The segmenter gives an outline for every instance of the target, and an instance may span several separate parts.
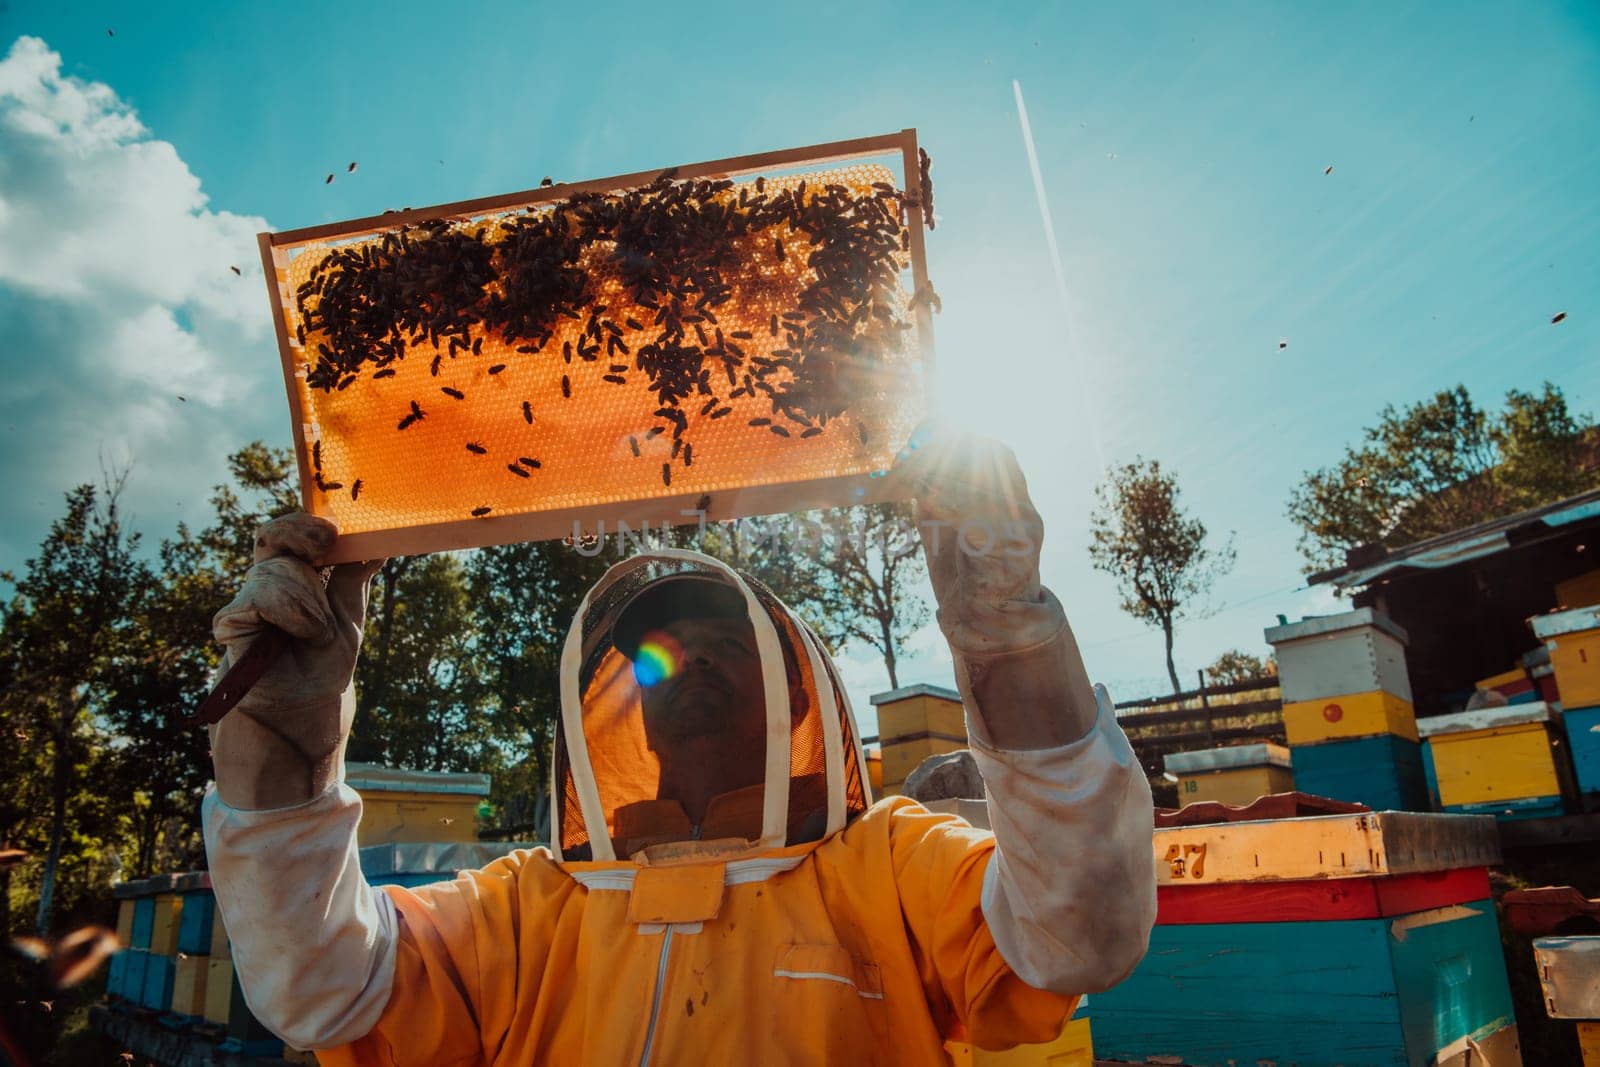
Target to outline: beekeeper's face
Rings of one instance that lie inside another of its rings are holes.
[[[640,685],[645,728],[653,746],[719,737],[726,741],[748,741],[753,758],[759,761],[764,754],[765,706],[761,666],[751,623],[746,619],[688,617],[676,620],[645,634],[634,662],[634,674]]]

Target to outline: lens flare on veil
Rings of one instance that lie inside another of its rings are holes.
[[[682,667],[682,646],[664,631],[651,631],[640,643],[633,665],[635,679],[641,687],[649,687],[674,676]]]

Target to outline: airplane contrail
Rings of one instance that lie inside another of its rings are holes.
[[[1034,141],[1019,80],[1013,79],[1013,88],[1023,137],[1029,160],[1033,182],[1041,214],[1063,316],[1063,327],[1069,348],[1076,337],[1070,300],[1061,256]],[[1100,437],[1097,398],[1090,397],[1085,405],[1087,423],[1101,471],[1105,469],[1105,459]],[[1081,369],[1081,352],[1079,359]]]

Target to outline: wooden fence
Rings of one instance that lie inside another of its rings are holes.
[[[1164,772],[1164,757],[1171,753],[1258,742],[1285,743],[1281,693],[1277,677],[1218,686],[1203,686],[1195,690],[1116,704],[1116,715],[1148,776],[1158,780]]]

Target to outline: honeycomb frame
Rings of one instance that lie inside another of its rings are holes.
[[[619,194],[663,181],[734,180],[761,177],[771,183],[803,181],[823,167],[898,156],[902,188],[909,194],[920,170],[915,130],[752,155],[554,186],[258,236],[290,406],[303,509],[340,522],[343,532],[329,563],[606,532],[753,516],[894,499],[893,482],[880,476],[931,401],[934,351],[929,303],[896,289],[908,318],[898,384],[913,384],[919,395],[900,392],[879,404],[894,416],[881,434],[875,424],[870,445],[865,414],[847,456],[836,446],[831,456],[818,451],[819,442],[762,440],[767,448],[744,448],[744,468],[733,458],[718,469],[720,451],[702,452],[693,472],[684,466],[676,436],[650,434],[642,419],[638,435],[612,436],[609,456],[596,451],[589,472],[602,480],[631,461],[648,470],[661,458],[661,484],[643,488],[637,475],[616,477],[618,488],[533,495],[539,506],[464,511],[464,503],[416,508],[404,519],[350,521],[355,499],[359,457],[343,453],[326,410],[336,394],[328,387],[322,400],[306,381],[317,358],[297,328],[296,277],[305,277],[305,255],[431,223],[491,227],[518,212],[532,212],[586,193]],[[411,361],[412,387],[438,386],[419,398],[433,419],[412,422],[426,434],[455,433],[468,454],[450,462],[469,465],[483,455],[484,480],[526,486],[545,473],[529,447],[477,443],[451,397],[461,389],[420,380],[420,360]],[[901,205],[900,217],[913,293],[928,291],[922,214],[913,195]],[[468,475],[441,473],[435,494],[460,493]],[[485,376],[481,365],[473,377],[474,387],[498,387],[513,375]],[[745,406],[726,425],[749,425],[772,420],[744,418],[754,409]],[[584,426],[564,427],[568,448]],[[560,351],[529,357],[555,364]],[[530,428],[538,421],[525,401],[522,409]],[[369,420],[352,437],[377,433]],[[427,457],[437,465],[443,453],[436,443]],[[351,395],[378,386],[361,381]],[[569,396],[568,374],[561,375],[561,391]],[[439,375],[441,359],[434,358],[431,378]],[[445,376],[460,385],[463,375]],[[395,366],[408,373],[403,357]],[[772,335],[779,336],[774,311]]]

